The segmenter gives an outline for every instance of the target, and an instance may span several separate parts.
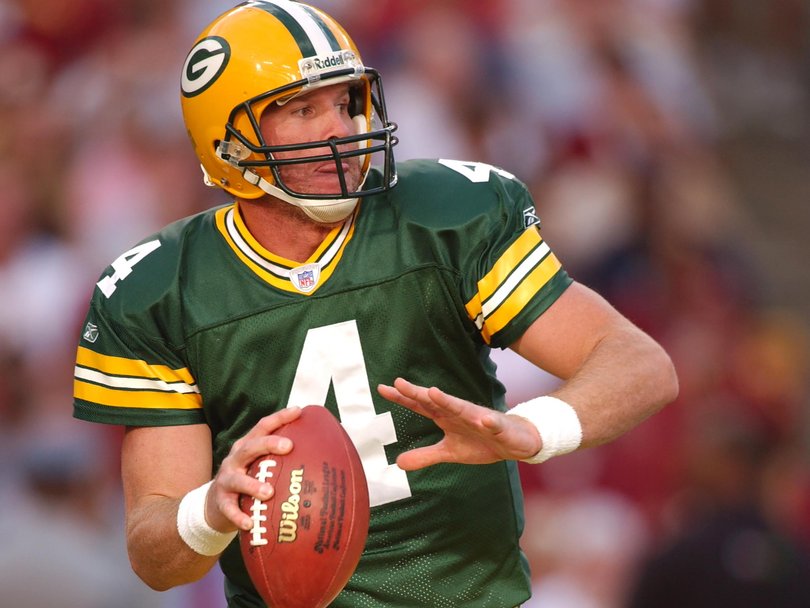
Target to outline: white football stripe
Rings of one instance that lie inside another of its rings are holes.
[[[543,259],[550,250],[549,246],[544,241],[540,246],[535,249],[512,273],[507,280],[496,290],[494,294],[483,303],[482,308],[482,312],[485,318],[490,316],[503,302],[513,290]]]
[[[291,15],[305,31],[315,49],[317,56],[328,55],[334,52],[328,39],[318,24],[308,11],[300,6],[297,2],[293,2],[289,0],[276,0],[275,3]]]
[[[181,382],[168,383],[161,380],[152,380],[140,378],[110,376],[94,370],[76,366],[74,373],[75,377],[82,380],[86,380],[112,388],[121,389],[147,390],[152,391],[186,394],[200,392],[197,387]]]

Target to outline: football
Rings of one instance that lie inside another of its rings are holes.
[[[270,455],[256,459],[249,469],[249,474],[273,484],[275,491],[270,499],[261,501],[245,495],[240,496],[240,508],[253,519],[252,529],[240,531],[240,547],[247,570],[256,589],[270,608],[322,608],[332,602],[346,584],[357,566],[367,538],[370,510],[367,484],[360,459],[353,443],[335,416],[323,406],[306,406],[299,418],[278,430],[276,434],[288,437],[293,443],[293,449],[287,455]]]

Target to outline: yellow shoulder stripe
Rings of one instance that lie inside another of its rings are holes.
[[[534,227],[530,227],[521,234],[498,259],[491,270],[478,282],[479,295],[482,302],[490,298],[506,279],[520,263],[531,251],[542,243],[542,239],[538,230]]]
[[[174,369],[163,365],[152,365],[142,360],[128,359],[128,358],[104,355],[80,346],[77,351],[76,361],[78,365],[97,370],[105,374],[134,377],[148,379],[157,379],[167,382],[182,382],[188,384],[195,384],[195,380],[187,368]]]
[[[496,261],[492,268],[477,284],[478,290],[465,306],[469,317],[474,320],[486,342],[490,342],[493,335],[504,328],[553,277],[562,266],[544,241],[536,227],[530,227],[521,234]]]
[[[153,409],[200,409],[202,405],[202,397],[196,393],[182,393],[151,391],[130,391],[113,389],[92,384],[76,379],[74,383],[74,397],[86,401],[106,406]]]
[[[487,343],[491,342],[491,337],[506,326],[553,277],[562,266],[554,254],[549,254],[541,264],[534,269],[492,314],[485,318],[482,334]]]

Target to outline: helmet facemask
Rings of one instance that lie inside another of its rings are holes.
[[[397,126],[388,121],[380,77],[375,70],[364,68],[359,63],[353,67],[318,74],[266,92],[247,100],[233,108],[225,129],[225,136],[216,146],[216,156],[241,170],[244,179],[268,194],[299,207],[311,218],[317,221],[330,223],[342,220],[352,212],[360,198],[384,192],[395,185],[397,178],[392,149],[398,140],[393,134]],[[357,130],[355,134],[318,141],[278,145],[268,145],[261,132],[260,123],[262,112],[272,104],[284,105],[294,98],[320,87],[329,86],[348,81],[350,94],[349,114]],[[330,193],[314,193],[295,190],[285,183],[283,173],[284,166],[325,162],[334,162],[340,188]],[[376,186],[367,187],[365,182],[371,165],[371,156],[376,153],[382,154],[382,181]],[[343,161],[358,158],[361,166],[360,179],[356,187],[349,183],[343,168]],[[285,153],[300,154],[310,149],[312,153],[285,159]]]

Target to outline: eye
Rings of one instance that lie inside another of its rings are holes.
[[[314,108],[309,105],[302,105],[302,106],[292,109],[292,114],[297,116],[304,117],[311,116],[314,112]]]

